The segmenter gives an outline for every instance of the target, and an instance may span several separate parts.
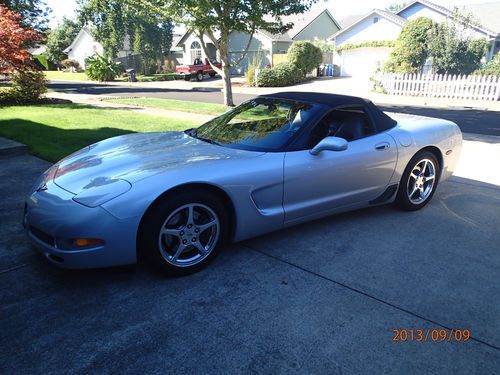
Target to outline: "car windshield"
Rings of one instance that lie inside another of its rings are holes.
[[[290,100],[270,98],[255,98],[217,117],[196,129],[185,131],[191,136],[211,143],[228,147],[244,149],[254,151],[281,151],[294,137],[300,131],[315,112],[317,105]]]

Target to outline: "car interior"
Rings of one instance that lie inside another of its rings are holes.
[[[343,138],[350,142],[360,139],[373,134],[375,132],[371,122],[371,121],[362,106],[351,106],[334,109],[324,116],[311,132],[308,143],[309,147],[313,147],[326,137],[333,136]]]

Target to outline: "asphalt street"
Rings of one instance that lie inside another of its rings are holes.
[[[178,89],[114,86],[105,84],[91,83],[58,82],[49,84],[49,88],[55,91],[77,94],[82,94],[125,97],[144,97],[174,99],[216,103],[223,103],[223,95],[220,89],[207,87],[193,90]],[[441,108],[410,106],[395,106],[382,105],[381,108],[385,111],[400,112],[425,116],[443,118],[457,123],[463,132],[500,136],[500,112],[466,108]],[[254,97],[253,95],[241,94],[234,93],[234,97],[235,103],[238,104]]]

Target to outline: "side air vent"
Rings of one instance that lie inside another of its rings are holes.
[[[387,201],[393,197],[397,191],[398,188],[398,184],[394,184],[387,187],[387,188],[380,196],[373,200],[368,203],[373,204],[378,204],[383,203]]]

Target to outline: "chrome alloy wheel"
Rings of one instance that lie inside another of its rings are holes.
[[[422,159],[413,168],[409,176],[407,184],[407,192],[409,200],[414,204],[420,204],[427,200],[427,199],[432,193],[435,183],[435,171],[436,169],[433,161],[429,159]]]
[[[220,223],[218,218],[214,211],[208,206],[198,203],[193,203],[182,206],[171,213],[162,225],[159,236],[159,247],[162,255],[167,262],[178,267],[185,267],[192,266],[200,262],[204,259],[212,252],[216,245],[220,234]]]

